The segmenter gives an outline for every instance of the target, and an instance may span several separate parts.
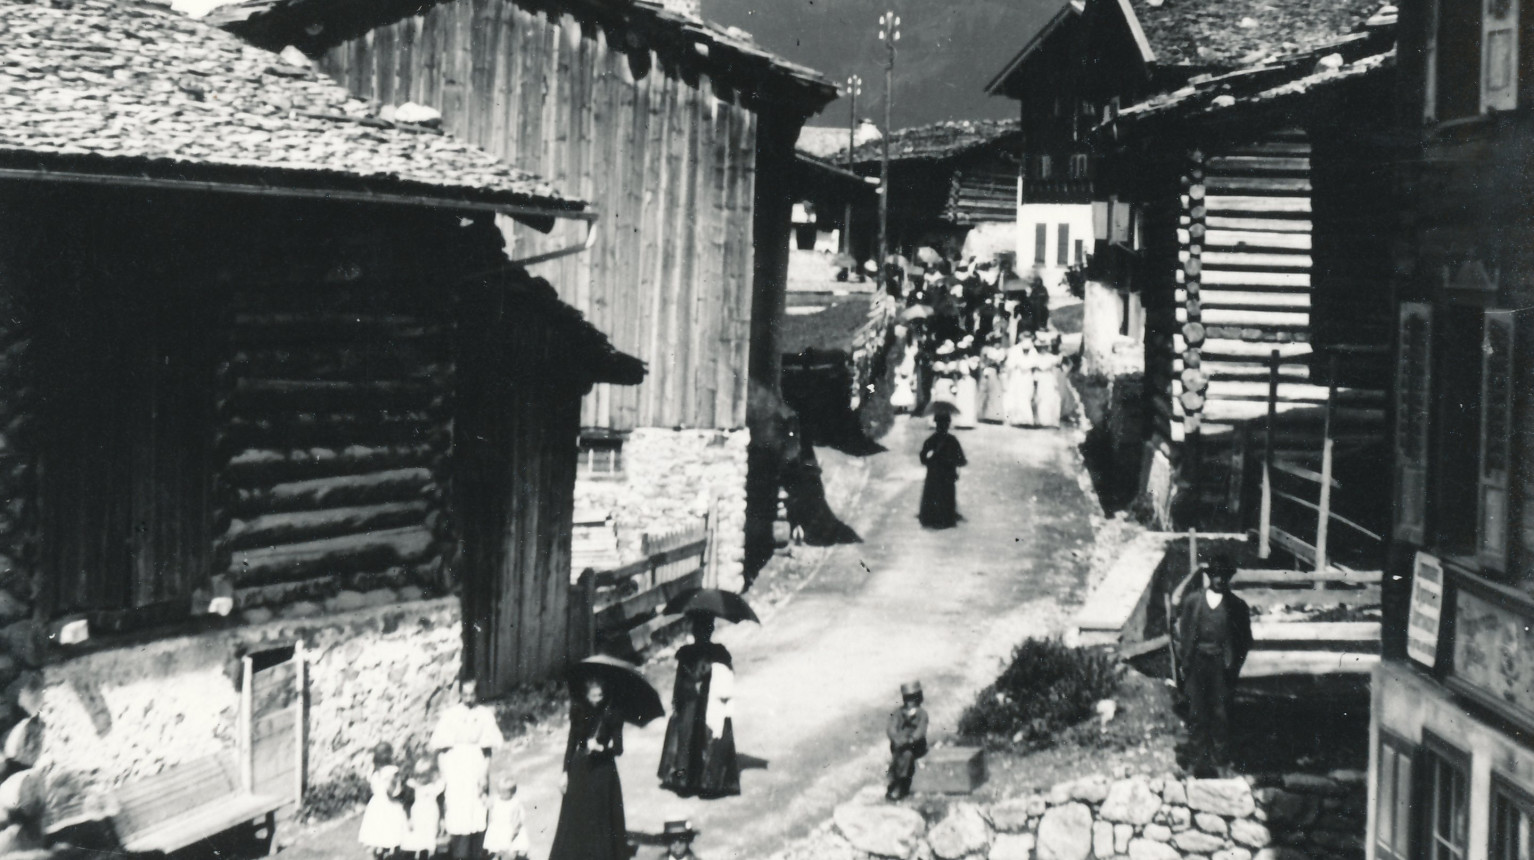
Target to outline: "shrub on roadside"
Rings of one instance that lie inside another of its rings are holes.
[[[968,740],[1030,748],[1050,745],[1062,731],[1094,715],[1096,702],[1116,693],[1120,672],[1114,656],[1103,651],[1068,647],[1057,639],[1028,638],[1014,649],[1011,662],[994,683],[984,689],[960,717],[959,734]]]

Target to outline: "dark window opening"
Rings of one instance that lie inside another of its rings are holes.
[[[621,475],[623,471],[623,450],[624,434],[611,431],[597,430],[590,430],[582,433],[578,443],[577,473],[580,477]]]
[[[1499,776],[1494,776],[1489,851],[1489,860],[1531,860],[1531,820],[1534,816],[1534,797],[1526,791],[1511,784]]]
[[[1437,120],[1445,120],[1474,116],[1480,113],[1480,84],[1482,48],[1482,0],[1437,0],[1438,18],[1434,88]]]
[[[1424,739],[1435,740],[1422,748],[1421,802],[1416,807],[1426,813],[1424,832],[1423,860],[1464,860],[1468,847],[1469,801],[1469,756],[1426,734]]]
[[[1058,224],[1058,239],[1057,264],[1061,266],[1069,265],[1070,259],[1070,228],[1068,224]]]
[[[1423,416],[1436,426],[1436,478],[1431,480],[1432,508],[1440,553],[1469,560],[1475,556],[1477,537],[1478,483],[1466,477],[1479,474],[1480,409],[1483,331],[1483,312],[1478,308],[1453,306],[1441,309],[1434,333],[1434,396],[1430,402],[1431,416]]]
[[[1038,222],[1035,226],[1035,238],[1034,261],[1037,264],[1043,264],[1046,260],[1048,235],[1048,229],[1046,224]]]

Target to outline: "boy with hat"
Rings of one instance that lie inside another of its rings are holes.
[[[902,799],[909,794],[916,767],[916,761],[927,752],[927,733],[928,717],[923,707],[923,694],[920,682],[916,681],[901,685],[902,706],[890,714],[887,726],[887,731],[892,757],[889,769],[889,783],[886,798],[893,801]]]
[[[667,844],[668,850],[667,856],[676,860],[698,860],[697,856],[692,849],[692,842],[697,833],[686,820],[672,820],[665,823],[662,835]]]
[[[1180,606],[1176,631],[1178,635],[1178,655],[1189,705],[1190,741],[1194,776],[1204,776],[1229,771],[1229,705],[1235,685],[1253,642],[1250,610],[1245,601],[1231,593],[1230,584],[1236,570],[1235,560],[1221,554],[1203,566],[1207,584],[1205,589],[1190,589]]]

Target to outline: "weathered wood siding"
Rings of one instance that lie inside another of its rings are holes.
[[[508,0],[456,0],[376,29],[329,50],[321,65],[357,95],[391,105],[412,101],[440,108],[447,131],[549,181],[563,193],[589,201],[601,217],[595,247],[542,268],[566,301],[580,309],[624,351],[649,361],[650,377],[639,387],[598,386],[583,404],[581,424],[622,430],[639,426],[738,427],[745,425],[751,314],[753,194],[757,116],[705,76],[668,69],[653,52],[621,53],[608,45],[604,29],[569,16],[526,8]],[[571,224],[546,237],[518,228],[508,250],[514,257],[537,253],[580,239]]]

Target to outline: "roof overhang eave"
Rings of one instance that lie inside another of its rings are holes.
[[[471,212],[489,212],[508,216],[547,232],[557,220],[597,221],[598,215],[582,202],[516,195],[517,199],[496,199],[493,194],[480,199],[450,194],[436,195],[413,191],[291,186],[252,181],[210,180],[116,173],[100,173],[78,170],[0,166],[0,181],[25,181],[97,186],[235,194],[251,196],[389,205],[403,205]]]

